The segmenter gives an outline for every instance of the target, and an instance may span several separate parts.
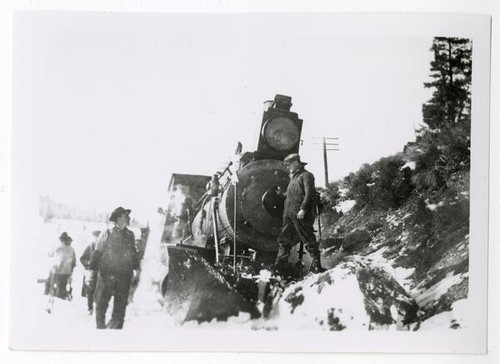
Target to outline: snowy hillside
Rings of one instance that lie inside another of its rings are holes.
[[[460,173],[453,176],[445,190],[415,193],[403,204],[397,208],[379,209],[369,206],[359,209],[354,207],[342,214],[338,214],[338,207],[334,207],[334,211],[325,211],[323,219],[329,223],[323,232],[324,261],[327,268],[352,260],[354,255],[370,259],[376,264],[385,266],[387,271],[397,280],[408,296],[412,298],[418,307],[415,323],[411,329],[427,329],[439,327],[456,329],[467,325],[460,313],[463,306],[467,304],[468,291],[469,231],[468,215],[469,207],[469,173]]]

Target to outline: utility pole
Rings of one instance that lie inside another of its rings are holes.
[[[326,143],[326,139],[327,138],[323,137],[323,155],[324,163],[325,181],[325,186],[326,188],[329,180],[328,175],[328,169],[327,154]]]
[[[318,140],[320,138],[321,142],[317,141],[313,141],[312,143],[313,145],[317,145],[322,144],[323,158],[324,162],[325,184],[326,188],[329,182],[328,167],[328,163],[327,152],[330,151],[339,151],[338,146],[339,146],[338,141],[339,137],[312,137],[312,139]]]

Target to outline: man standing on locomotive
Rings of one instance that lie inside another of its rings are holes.
[[[93,270],[97,270],[97,279],[95,291],[96,315],[96,327],[99,329],[109,328],[114,329],[123,329],[126,307],[128,303],[129,292],[134,276],[137,277],[139,273],[139,261],[137,252],[135,246],[135,240],[133,232],[126,228],[130,221],[129,215],[131,210],[119,207],[112,212],[109,220],[115,223],[114,227],[103,232],[100,236],[90,260],[89,268]],[[106,313],[111,297],[114,297],[113,304],[113,310],[110,322],[106,326],[105,321]]]
[[[317,243],[313,227],[316,215],[316,192],[313,174],[303,168],[307,164],[302,162],[299,155],[294,153],[287,156],[283,162],[290,171],[291,179],[286,192],[286,198],[284,206],[283,226],[278,239],[279,248],[275,264],[276,271],[281,272],[284,270],[287,264],[291,249],[295,245],[300,242],[304,243],[306,249],[312,258],[312,262],[310,272],[317,273],[324,271],[321,265],[320,258],[319,244]]]

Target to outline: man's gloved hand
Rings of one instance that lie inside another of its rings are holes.
[[[84,280],[85,284],[89,286],[93,284],[95,279],[95,271],[91,270],[85,270],[84,275]]]
[[[297,219],[303,219],[305,215],[305,211],[301,209],[297,214]]]

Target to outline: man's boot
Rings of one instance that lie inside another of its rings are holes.
[[[313,273],[321,273],[327,271],[321,265],[320,258],[314,258],[311,265],[310,272]]]
[[[327,271],[321,265],[321,259],[320,252],[318,248],[319,247],[313,246],[315,247],[308,247],[308,251],[312,258],[312,262],[310,268],[310,272],[313,273],[321,273]]]
[[[104,316],[101,312],[97,311],[96,314],[96,328],[99,329],[106,329],[105,318],[105,313]]]

